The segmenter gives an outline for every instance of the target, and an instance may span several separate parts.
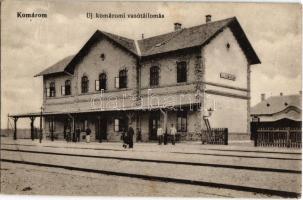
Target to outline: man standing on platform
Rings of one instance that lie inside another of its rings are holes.
[[[134,131],[132,127],[130,126],[128,130],[128,135],[127,133],[128,137],[129,143],[129,148],[133,148],[133,141]]]
[[[175,145],[175,138],[177,130],[176,129],[174,126],[174,124],[171,124],[170,133],[172,144]]]
[[[163,130],[161,126],[159,126],[157,130],[157,134],[158,140],[159,145],[162,145],[163,137]]]

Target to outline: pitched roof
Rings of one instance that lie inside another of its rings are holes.
[[[212,36],[219,30],[228,25],[234,18],[230,18],[222,20],[208,23],[197,26],[186,28],[166,34],[140,40],[139,43],[142,54],[146,56],[160,53],[172,51],[202,45]]]
[[[189,48],[193,47],[202,46],[206,44],[226,27],[230,27],[235,36],[249,61],[253,64],[259,64],[260,60],[254,51],[245,34],[236,18],[237,17],[233,17],[222,20],[211,22],[197,26],[181,29],[181,30],[141,40],[138,41],[143,56],[148,56],[177,50]]]
[[[135,45],[135,41],[131,39],[126,38],[121,36],[110,33],[108,33],[103,31],[97,30],[102,33],[111,39],[122,45],[124,47],[133,53],[137,55],[136,47]]]
[[[52,74],[57,73],[64,72],[64,71],[66,67],[70,62],[73,59],[74,55],[69,55],[71,56],[68,56],[59,61],[48,68],[39,73],[35,75],[35,77],[43,75]]]
[[[186,28],[180,30],[157,36],[140,40],[136,43],[134,40],[110,33],[98,30],[90,38],[80,50],[70,61],[66,63],[66,68],[63,69],[72,73],[74,65],[87,53],[89,48],[97,41],[104,36],[115,42],[118,45],[138,57],[146,57],[159,54],[190,48],[202,46],[206,44],[226,27],[230,27],[249,62],[252,64],[259,64],[260,61],[253,48],[247,38],[236,17],[232,17],[223,20],[211,22],[197,26]],[[45,70],[37,75],[44,75],[53,73],[57,73],[57,71],[62,71],[63,66],[60,65],[61,67]]]
[[[288,108],[293,107],[298,108],[296,109],[302,110],[302,106],[301,104],[302,100],[302,96],[300,95],[288,95],[286,96],[273,96],[268,98],[252,107],[251,110],[251,115],[269,115],[277,113],[282,111]]]

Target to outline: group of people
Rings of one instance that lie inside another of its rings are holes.
[[[158,140],[159,145],[162,145],[163,142],[165,146],[166,145],[168,140],[168,134],[165,132],[164,131],[162,127],[160,125],[157,130],[157,134]],[[177,131],[174,125],[175,124],[171,124],[171,126],[169,130],[169,134],[172,144],[175,145],[176,135]]]
[[[80,136],[81,132],[80,128],[77,128],[73,134],[73,138],[72,135],[72,134],[70,130],[71,129],[67,129],[66,131],[66,135],[65,138],[67,142],[73,141],[74,142],[80,142]],[[88,126],[87,129],[85,131],[86,134],[85,137],[86,142],[88,143],[90,142],[90,138],[91,130]]]
[[[133,143],[134,129],[130,126],[127,131],[125,130],[122,131],[122,133],[123,147],[125,148],[130,147],[128,148],[133,148]]]

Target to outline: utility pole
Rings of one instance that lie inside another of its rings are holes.
[[[43,136],[42,127],[42,120],[43,106],[41,106],[40,120],[40,128],[39,141],[41,144]]]

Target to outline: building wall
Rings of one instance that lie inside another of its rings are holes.
[[[81,78],[85,73],[90,81],[89,88],[89,92],[95,92],[95,80],[98,80],[98,77],[101,72],[105,72],[107,75],[107,87],[108,91],[116,91],[122,89],[115,89],[115,77],[118,77],[119,71],[123,69],[127,69],[128,73],[128,78],[127,87],[130,89],[136,89],[136,59],[129,53],[117,46],[113,43],[106,39],[102,39],[92,47],[88,54],[83,58],[82,62],[77,65],[75,69],[75,73],[77,76],[77,80],[79,84],[78,89],[78,93],[81,94]],[[100,57],[101,54],[105,54],[105,59],[103,62]]]
[[[229,133],[247,133],[247,114],[246,101],[248,100],[237,98],[229,97],[218,95],[207,94],[206,97],[215,101],[215,105],[211,105],[214,109],[210,118],[209,119],[210,124],[212,128],[228,128]]]
[[[248,62],[243,52],[230,29],[226,27],[223,32],[216,36],[209,44],[204,47],[202,58],[204,59],[205,69],[205,87],[206,91],[205,104],[205,109],[214,108],[215,110],[209,120],[212,128],[228,128],[230,133],[246,133],[249,129],[248,117],[249,106],[248,99],[249,101],[248,74]],[[220,77],[221,73],[229,74],[235,76],[235,80],[224,79]],[[227,46],[229,43],[229,49]]]
[[[248,98],[248,92],[247,71],[248,63],[242,51],[229,28],[226,28],[223,32],[216,37],[207,45],[203,48],[202,55],[199,51],[182,54],[173,54],[156,58],[145,60],[141,63],[140,84],[140,94],[146,102],[149,88],[153,95],[159,97],[160,101],[170,97],[177,98],[181,95],[189,95],[186,101],[181,104],[194,103],[198,103],[195,97],[197,88],[197,66],[205,69],[204,81],[206,92],[206,101],[205,108],[212,107],[216,107],[210,119],[211,128],[228,128],[230,132],[239,133],[243,133],[247,132]],[[44,80],[45,84],[49,84],[50,80],[56,80],[56,98],[45,99],[45,111],[51,112],[88,111],[98,110],[98,103],[95,104],[96,107],[92,107],[92,99],[98,100],[101,92],[95,91],[95,82],[98,78],[99,73],[104,72],[107,74],[107,90],[103,95],[104,98],[110,97],[120,103],[123,101],[126,107],[132,107],[133,100],[129,98],[122,100],[123,95],[135,97],[137,87],[136,83],[137,79],[136,74],[136,60],[132,55],[118,47],[106,39],[103,39],[96,44],[75,68],[74,76],[62,75],[53,78],[49,77]],[[190,111],[187,118],[188,126],[187,133],[182,133],[183,137],[190,138],[202,128],[206,127],[201,121],[201,113],[198,111]],[[134,130],[137,126],[141,127],[143,141],[148,141],[149,135],[149,112],[142,112],[140,119],[140,125],[137,125],[135,121],[132,122]],[[128,71],[128,89],[118,89],[114,88],[115,77],[118,76],[119,70],[126,68]],[[108,117],[107,128],[108,136],[108,140],[113,141],[120,141],[121,132],[114,132],[113,126],[114,118],[122,113],[117,112]],[[177,83],[177,61],[187,61],[187,83]],[[160,69],[159,87],[149,87],[149,81],[150,67],[157,65]],[[61,85],[63,85],[65,80],[72,77],[72,95],[68,97],[61,97]],[[81,94],[81,78],[84,74],[88,76],[89,80],[89,92],[86,94]],[[176,125],[177,119],[176,112],[168,112],[168,128],[172,122]],[[237,78],[234,81],[220,78],[220,72],[231,74]],[[87,122],[91,124],[92,136],[93,140],[95,137],[95,132],[94,117],[90,117]],[[203,65],[197,65],[197,57],[202,56]],[[101,61],[100,54],[105,53],[105,60]],[[230,49],[226,48],[226,43],[230,43]],[[162,122],[164,117],[160,114]],[[101,99],[107,103],[110,101]],[[178,105],[178,101],[173,105]],[[61,126],[59,123],[55,126]]]
[[[106,39],[102,39],[94,45],[86,56],[82,59],[80,63],[75,66],[74,76],[60,75],[49,77],[44,76],[44,88],[49,86],[50,81],[55,81],[56,87],[56,97],[52,97],[46,98],[44,107],[46,112],[57,112],[80,111],[95,109],[99,108],[96,103],[96,107],[92,107],[92,99],[100,100],[100,91],[95,91],[95,80],[98,80],[99,74],[105,72],[107,75],[107,90],[102,94],[104,105],[112,106],[109,102],[119,102],[116,104],[122,105],[122,98],[126,99],[124,103],[126,108],[131,103],[130,99],[136,95],[136,72],[136,58],[127,52]],[[117,78],[121,69],[127,69],[128,80],[127,81],[127,88],[121,89],[115,88],[115,76]],[[61,96],[61,87],[67,79],[72,79],[72,84],[71,88],[72,95],[66,96]],[[89,78],[89,89],[88,93],[82,94],[81,91],[81,79],[84,74]],[[105,59],[103,62],[100,56],[101,54],[105,54]]]
[[[184,54],[171,54],[166,56],[162,56],[157,58],[149,59],[142,62],[141,66],[141,88],[143,89],[150,88],[150,68],[153,66],[158,66],[160,70],[159,77],[159,86],[157,87],[151,87],[155,89],[156,89],[160,87],[184,85],[186,83],[177,83],[177,62],[184,61],[187,63],[187,83],[193,83],[195,80],[195,59],[196,53],[186,53]],[[171,88],[164,88],[168,90]]]
[[[51,101],[63,101],[63,99],[61,98],[67,99],[65,98],[73,97],[75,94],[75,83],[74,76],[65,74],[59,74],[61,75],[48,76],[44,76],[44,88],[43,86],[44,92],[44,100],[46,100],[46,102]],[[66,80],[71,80],[71,86],[72,84],[71,91],[71,95],[66,96],[62,96],[61,93],[61,86],[64,86]],[[50,98],[50,97],[46,99],[46,88],[49,88],[51,82],[55,82],[56,94],[56,96]]]
[[[248,63],[246,58],[243,52],[230,29],[226,27],[223,32],[216,36],[209,44],[204,47],[205,71],[205,82],[213,82],[219,84],[241,88],[247,88],[247,71]],[[219,77],[222,72],[234,75],[236,77],[235,81],[228,80]],[[229,42],[230,48],[225,47]]]

